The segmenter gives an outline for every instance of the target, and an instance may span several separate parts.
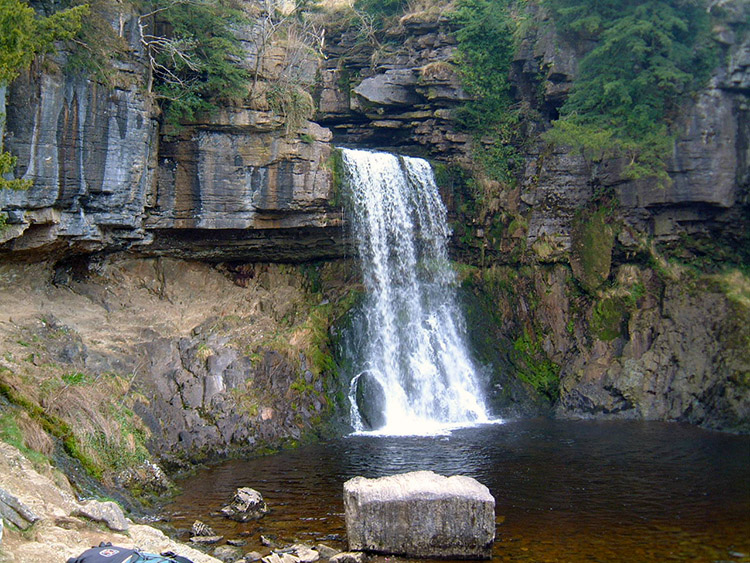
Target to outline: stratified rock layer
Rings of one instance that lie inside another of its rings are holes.
[[[494,499],[487,488],[472,478],[463,476],[445,477],[430,471],[420,471],[376,479],[354,478],[344,483],[344,501],[349,549],[422,557],[489,558],[495,534]]]

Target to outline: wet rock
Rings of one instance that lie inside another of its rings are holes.
[[[129,522],[127,521],[123,512],[119,505],[112,501],[101,502],[94,499],[83,504],[74,514],[82,516],[100,522],[104,522],[112,531],[125,531],[129,529]]]
[[[385,411],[385,407],[386,401],[385,392],[382,385],[370,372],[366,371],[360,374],[357,380],[356,389],[356,398],[357,406],[361,419],[367,430],[374,430],[382,427],[386,424]]]
[[[256,551],[252,551],[246,554],[245,555],[245,560],[249,562],[259,561],[263,558],[262,554]]]
[[[201,545],[211,545],[217,543],[223,539],[223,536],[217,536],[195,536],[190,538],[190,542]]]
[[[344,483],[344,499],[347,533],[350,549],[419,557],[489,558],[495,534],[494,499],[487,488],[472,478],[462,476],[444,477],[430,471],[420,471],[376,479],[354,478]]]
[[[237,488],[231,503],[220,510],[221,514],[228,518],[236,521],[245,522],[261,518],[268,512],[268,508],[261,495],[258,491],[248,487]]]
[[[199,520],[196,520],[193,524],[191,528],[191,536],[196,537],[208,537],[217,535],[211,527]]]
[[[234,546],[241,547],[246,545],[248,543],[244,540],[240,539],[229,539],[228,541],[227,539],[227,544]]]
[[[121,472],[116,479],[119,485],[126,488],[133,488],[137,487],[144,492],[159,495],[163,495],[170,491],[174,486],[170,480],[159,465],[147,460],[137,467],[130,467]]]
[[[330,558],[330,563],[364,563],[367,559],[366,555],[362,552],[342,552]]]
[[[238,547],[228,545],[216,547],[213,551],[213,556],[219,559],[225,563],[235,563],[243,558],[243,554],[242,550]]]

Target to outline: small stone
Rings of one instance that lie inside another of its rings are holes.
[[[329,559],[341,552],[324,544],[317,544],[315,548],[323,559]]]
[[[256,551],[252,551],[246,554],[245,553],[245,557],[246,561],[250,562],[259,561],[263,558],[262,554]]]
[[[237,489],[230,503],[220,510],[221,514],[230,519],[243,522],[260,518],[268,512],[268,508],[261,495],[258,491],[248,487],[243,487]]]
[[[244,540],[240,539],[229,539],[228,541],[227,539],[227,544],[239,547],[244,546],[248,543]]]
[[[273,547],[276,545],[275,542],[275,538],[268,536],[260,535],[261,544],[267,547]]]
[[[367,558],[363,552],[355,551],[357,552],[342,552],[330,558],[330,563],[365,563]]]
[[[280,553],[273,552],[269,556],[262,558],[262,563],[300,563],[300,560],[295,556],[289,553]]]
[[[234,563],[238,561],[243,558],[243,553],[240,548],[227,545],[216,547],[213,551],[213,556],[218,559],[226,563]]]
[[[192,537],[209,537],[217,535],[211,527],[199,520],[196,520],[193,524],[190,533]]]
[[[294,544],[291,549],[294,553],[301,563],[313,563],[320,559],[320,555],[318,551],[314,549],[309,546],[302,544]]]
[[[195,536],[190,538],[190,542],[197,544],[204,545],[209,545],[217,543],[223,539],[223,536],[217,536]]]

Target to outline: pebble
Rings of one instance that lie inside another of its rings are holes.
[[[227,544],[234,546],[241,547],[246,545],[248,543],[244,540],[240,539],[231,539],[227,540]]]
[[[195,536],[191,537],[189,541],[196,544],[207,545],[217,543],[223,539],[223,536]]]

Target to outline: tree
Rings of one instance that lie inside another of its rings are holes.
[[[153,91],[161,98],[167,121],[174,123],[194,119],[197,113],[214,111],[218,102],[244,96],[249,78],[248,72],[240,64],[243,57],[242,49],[233,28],[246,20],[244,14],[225,0],[153,0],[150,11],[139,18],[141,41],[146,48],[153,76]]]
[[[715,50],[711,44],[708,16],[702,3],[695,0],[596,1],[592,0],[547,0],[562,32],[580,41],[594,41],[594,46],[581,61],[579,74],[569,97],[561,109],[561,116],[547,136],[550,141],[579,148],[590,158],[597,159],[617,155],[627,156],[629,161],[626,173],[631,178],[651,176],[668,182],[665,161],[672,143],[671,127],[682,101],[704,83],[716,63]]]

